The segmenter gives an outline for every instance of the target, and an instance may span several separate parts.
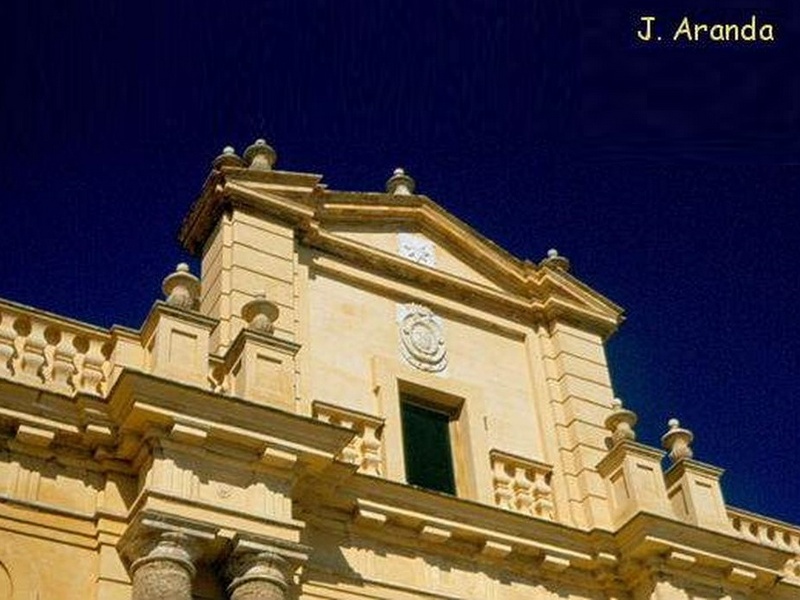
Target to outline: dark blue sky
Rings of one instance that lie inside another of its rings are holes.
[[[799,351],[800,137],[800,9],[789,2],[603,2],[518,0],[410,2],[331,0],[279,2],[104,2],[14,3],[4,10],[0,182],[0,296],[98,324],[139,326],[174,264],[185,259],[175,235],[215,156],[228,143],[242,151],[255,137],[266,137],[279,153],[278,168],[322,173],[334,189],[381,190],[393,167],[402,166],[417,179],[418,189],[519,257],[539,260],[553,245],[572,260],[573,273],[627,309],[628,320],[607,348],[617,394],[640,416],[639,439],[655,446],[673,415],[696,433],[696,458],[728,469],[723,484],[730,504],[800,523]],[[664,24],[686,14],[712,21],[747,21],[755,11],[760,21],[775,23],[775,44],[641,44],[633,35],[640,15],[657,14]]]

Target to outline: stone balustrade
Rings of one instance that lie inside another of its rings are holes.
[[[491,450],[490,455],[492,467],[495,503],[501,508],[550,520],[554,519],[554,510],[553,495],[550,483],[552,472],[552,467],[544,463],[520,457],[497,450]]]
[[[111,356],[112,341],[111,334],[103,330],[50,314],[5,301],[0,301],[0,377],[67,395],[82,393],[104,395],[113,367]]]
[[[339,457],[343,461],[356,465],[359,472],[371,475],[383,476],[382,442],[381,437],[384,420],[374,416],[316,401],[313,404],[313,416],[318,420],[352,430],[355,434],[352,440],[342,451]]]
[[[787,575],[800,578],[800,528],[778,521],[739,509],[728,507],[727,514],[734,531],[742,538],[767,546],[794,553],[795,557],[789,560],[785,568]]]

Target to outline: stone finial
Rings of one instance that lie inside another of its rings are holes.
[[[667,450],[672,461],[676,463],[684,459],[691,459],[693,456],[693,452],[690,446],[694,437],[692,431],[680,427],[680,422],[676,419],[672,418],[668,422],[669,431],[661,437],[662,446]]]
[[[279,309],[277,305],[267,299],[265,292],[259,292],[254,299],[245,304],[242,309],[242,316],[248,324],[248,329],[267,334],[272,334],[274,331],[274,324],[279,314]]]
[[[637,415],[632,411],[623,408],[621,399],[616,398],[611,401],[611,407],[614,411],[605,419],[605,426],[611,433],[611,445],[614,446],[624,441],[634,441],[636,437],[635,432],[633,428],[637,422]]]
[[[184,263],[180,263],[176,267],[175,271],[164,279],[162,283],[162,290],[166,297],[167,304],[186,310],[191,310],[196,307],[199,299],[200,287],[200,280],[190,272],[188,264]]]
[[[244,153],[244,161],[248,168],[254,170],[271,171],[277,159],[277,155],[274,149],[266,143],[265,139],[257,139],[254,143],[247,148]]]
[[[386,183],[386,189],[389,194],[398,195],[410,195],[414,193],[415,187],[415,180],[405,173],[404,169],[400,168],[396,168],[393,173],[392,177],[389,178]]]
[[[550,248],[547,253],[547,257],[540,262],[540,266],[544,267],[548,267],[565,271],[570,271],[570,261],[565,257],[560,255],[556,248]]]
[[[243,159],[236,154],[235,149],[231,146],[225,146],[220,155],[215,158],[212,164],[213,168],[218,169],[225,167],[243,167],[245,163]]]

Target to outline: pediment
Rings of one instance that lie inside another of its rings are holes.
[[[590,315],[614,324],[613,328],[620,322],[622,309],[561,268],[550,268],[547,264],[539,265],[515,257],[424,196],[401,196],[385,194],[363,194],[326,192],[317,208],[320,226],[328,235],[346,242],[351,253],[361,248],[365,254],[374,253],[393,258],[422,272],[438,273],[445,277],[521,302],[526,302],[533,308],[568,316],[573,313],[577,320]]]
[[[514,314],[548,315],[592,324],[605,335],[614,331],[622,319],[622,309],[565,271],[545,261],[538,265],[515,257],[425,196],[332,191],[319,184],[319,176],[274,172],[260,178],[240,177],[238,171],[223,173],[207,187],[184,226],[182,238],[188,249],[197,251],[221,206],[234,205],[291,225],[304,242],[359,268],[365,268],[422,285],[431,290],[487,307],[503,305]]]

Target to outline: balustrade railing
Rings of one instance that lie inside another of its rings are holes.
[[[315,419],[352,430],[355,434],[352,440],[342,451],[339,458],[358,467],[358,471],[367,474],[379,476],[383,475],[382,444],[381,434],[384,420],[373,416],[320,402],[316,400],[313,404],[313,414]]]
[[[767,546],[794,553],[795,557],[787,562],[785,569],[787,574],[794,577],[800,577],[800,528],[795,526],[735,508],[729,507],[727,511],[730,522],[735,532],[742,538]]]
[[[0,300],[0,378],[14,380],[60,393],[70,395],[81,393],[103,395],[113,367],[111,359],[111,336],[108,332],[64,318]]]
[[[501,508],[550,520],[554,518],[554,507],[552,490],[550,484],[552,472],[552,466],[513,455],[497,450],[491,450],[490,455],[492,467],[495,503]]]

